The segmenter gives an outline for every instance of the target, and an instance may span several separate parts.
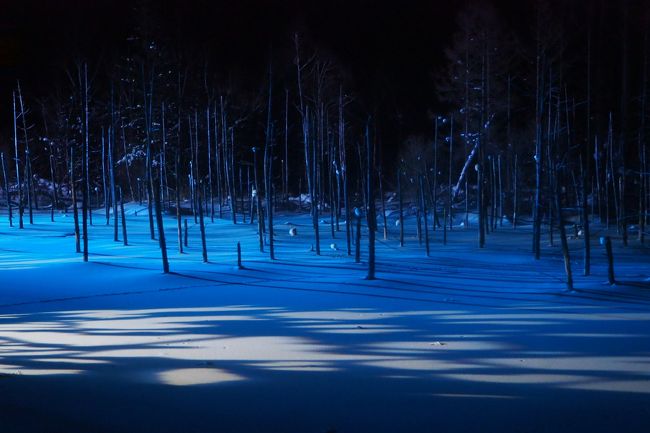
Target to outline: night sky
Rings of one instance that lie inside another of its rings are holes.
[[[65,83],[65,71],[77,59],[86,59],[99,71],[121,54],[128,38],[142,22],[152,23],[168,42],[187,50],[188,54],[209,53],[210,61],[252,89],[262,87],[271,46],[274,62],[290,69],[293,55],[292,33],[299,30],[308,43],[336,59],[349,73],[353,90],[368,113],[378,107],[397,133],[391,138],[401,140],[410,133],[428,133],[431,129],[431,113],[446,109],[436,97],[435,76],[442,71],[446,60],[444,50],[451,42],[459,12],[469,4],[481,6],[485,2],[419,1],[385,2],[354,0],[325,2],[292,0],[172,0],[162,1],[132,0],[24,0],[4,2],[0,23],[0,102],[0,125],[5,126],[11,121],[10,102],[16,79],[21,79],[26,97],[35,99],[51,93],[54,83]],[[572,37],[573,57],[585,56],[586,18],[592,8],[599,11],[591,19],[604,76],[603,91],[612,93],[611,105],[615,104],[620,79],[615,68],[619,58],[620,23],[617,2],[592,2],[584,0],[572,2],[550,1],[551,8]],[[490,1],[507,29],[530,44],[535,1]],[[637,16],[639,2],[629,1],[638,7],[632,9],[631,44],[638,44],[641,26]],[[631,56],[631,74],[638,72],[638,56]],[[583,86],[583,69],[577,69],[576,84]]]
[[[53,81],[64,79],[63,72],[75,58],[87,58],[99,65],[124,47],[126,39],[143,20],[139,11],[144,3],[149,9],[148,16],[171,41],[192,50],[207,47],[222,68],[230,70],[252,86],[258,86],[265,70],[270,45],[283,60],[290,63],[293,52],[291,36],[294,31],[300,31],[314,44],[337,59],[350,71],[356,92],[391,108],[396,118],[410,119],[411,128],[425,125],[427,112],[436,103],[433,73],[444,60],[443,48],[448,44],[455,25],[455,16],[463,2],[414,1],[398,2],[349,1],[249,0],[238,1],[172,0],[156,2],[109,0],[26,0],[18,2],[5,2],[0,20],[0,69],[1,73],[0,98],[8,102],[17,77],[23,81],[26,95],[39,97],[50,91]],[[497,4],[506,16],[515,16],[524,6],[515,7],[503,1]],[[11,117],[6,107],[0,109],[3,119]]]

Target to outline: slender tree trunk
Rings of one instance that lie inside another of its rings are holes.
[[[566,284],[568,290],[573,290],[573,282],[570,258],[566,232],[563,222],[562,213],[560,194],[560,188],[557,173],[554,177],[555,189],[555,208],[561,240],[562,250],[564,261],[565,270],[567,278]]]
[[[3,178],[7,203],[7,207],[9,226],[13,227],[12,203],[11,202],[10,191],[8,182],[6,161],[3,151],[0,155],[1,165],[2,163]]]
[[[123,195],[121,187],[119,187],[120,207],[121,218],[122,228],[123,244],[124,246],[128,246],[127,226],[124,206],[124,202]]]
[[[498,216],[499,226],[502,227],[503,225],[503,218],[504,214],[503,209],[503,191],[502,176],[502,172],[501,155],[498,155],[497,159],[498,163],[497,162],[498,174],[498,198],[499,208],[498,206],[499,211]]]
[[[102,169],[103,194],[105,215],[106,221],[106,226],[110,225],[110,212],[108,190],[107,177],[106,168],[107,160],[106,153],[105,132],[102,126],[101,136],[102,134],[101,141],[102,147],[101,151]]]
[[[211,130],[210,125],[211,121],[210,112],[210,104],[207,105],[206,112],[206,118],[207,140],[208,162],[208,182],[209,186],[210,206],[210,214],[211,222],[214,222],[215,211],[214,200],[214,193],[213,189],[214,181],[213,182],[212,159]]]
[[[448,180],[448,205],[449,213],[448,211],[449,219],[449,230],[452,230],[453,220],[452,206],[453,204],[452,179],[452,167],[453,143],[453,127],[454,119],[452,114],[450,118],[450,126],[449,149],[449,157]]]
[[[356,224],[355,239],[355,263],[360,263],[361,255],[360,248],[361,250],[361,215],[355,213]]]
[[[181,211],[180,188],[180,183],[178,180],[180,177],[179,169],[180,171],[180,154],[178,149],[175,156],[175,167],[176,179],[177,179],[175,191],[176,211],[177,229],[178,245],[179,253],[182,254],[183,252],[182,226],[181,217]]]
[[[151,130],[151,125],[152,121],[151,116],[151,108],[153,97],[153,73],[152,75],[151,82],[149,86],[149,90],[147,90],[147,81],[144,70],[144,66],[142,66],[143,102],[143,107],[145,123],[146,142],[145,181],[147,192],[147,203],[150,234],[150,239],[155,240],[154,215],[153,206],[154,208],[154,192],[152,166],[152,159],[153,157],[151,147],[152,143]]]
[[[288,204],[289,190],[289,169],[288,146],[288,115],[289,105],[289,93],[288,89],[285,89],[285,106],[284,139],[284,160],[283,164],[284,170],[284,177],[283,175],[284,182],[283,195]]]
[[[541,26],[538,14],[537,31],[537,45],[536,68],[536,85],[535,116],[536,120],[535,129],[535,153],[534,157],[535,163],[535,196],[533,210],[533,252],[536,260],[540,260],[541,224],[541,199],[542,177],[542,122],[543,96],[543,78],[542,63],[541,59],[542,53],[540,38]]]
[[[114,157],[114,131],[111,125],[109,129],[108,157],[109,171],[110,181],[111,201],[113,209],[113,215],[114,225],[113,229],[114,235],[114,241],[117,242],[118,240],[118,206],[116,198],[115,170]]]
[[[84,66],[84,137],[82,161],[82,229],[83,251],[83,261],[88,262],[88,224],[89,190],[88,171],[89,129],[88,89],[87,68],[87,63]]]
[[[25,171],[26,193],[26,198],[28,206],[29,222],[31,226],[33,223],[33,202],[34,196],[33,179],[31,163],[31,155],[27,131],[28,129],[26,121],[26,113],[19,81],[17,85],[18,96],[20,107],[20,116],[22,124],[23,135],[25,148]]]
[[[24,224],[23,217],[24,213],[23,194],[23,189],[20,177],[20,160],[19,145],[17,123],[16,100],[16,96],[14,91],[13,93],[13,120],[14,142],[15,156],[16,178],[16,183],[18,191],[19,228],[22,229],[24,228]]]
[[[438,154],[437,156],[438,148],[438,117],[436,114],[434,122],[434,130],[433,153],[434,153],[433,160],[434,158],[433,175],[432,202],[433,224],[433,230],[435,231],[438,224],[437,209],[437,191],[438,187],[437,183],[438,175]],[[467,126],[465,131],[467,134]],[[467,197],[466,198],[466,205],[467,203]],[[467,190],[465,195],[467,196]]]
[[[404,229],[403,206],[403,200],[401,183],[401,179],[402,175],[401,172],[401,168],[398,168],[397,179],[398,195],[399,217],[398,222],[399,220],[400,234],[400,247],[404,247]]]
[[[273,221],[273,174],[272,170],[273,166],[273,135],[272,112],[272,73],[271,64],[269,64],[269,80],[268,97],[267,118],[266,137],[264,157],[265,188],[266,202],[266,212],[268,219],[268,231],[269,251],[271,260],[275,260]]]
[[[447,226],[446,222],[447,216],[447,210],[445,207],[443,210],[443,245],[446,245],[447,243]]]
[[[366,127],[365,136],[367,155],[367,214],[368,236],[368,272],[366,278],[368,280],[375,280],[375,249],[376,221],[375,195],[374,186],[374,149],[369,137],[369,126],[367,123]]]
[[[208,259],[206,239],[204,219],[203,210],[203,202],[202,197],[199,196],[198,202],[198,210],[200,230],[202,249],[202,257],[204,263],[208,263]],[[199,195],[201,194],[201,189],[199,186]]]
[[[587,181],[588,177],[587,173],[583,173],[582,180],[582,203],[583,225],[584,247],[584,267],[583,272],[586,277],[590,275],[590,221],[589,222],[590,217],[588,208],[587,191]]]
[[[218,125],[217,108],[216,103],[215,104],[213,115],[213,121],[215,140],[216,169],[217,171],[217,183],[218,213],[219,220],[223,218],[223,187],[222,182],[223,172],[222,168],[223,164],[223,150],[224,146],[222,141],[220,144]],[[221,134],[222,138],[223,134]]]
[[[388,226],[386,213],[385,198],[383,187],[382,175],[381,171],[378,172],[379,186],[380,196],[382,209],[383,231],[383,239],[386,240],[388,239]]]
[[[345,137],[345,125],[343,103],[343,92],[342,85],[339,89],[339,123],[338,127],[339,133],[339,147],[341,166],[341,174],[343,181],[343,204],[345,208],[346,241],[347,255],[351,256],[351,226],[352,222],[349,198],[349,183],[347,165],[347,151]]]
[[[519,155],[515,154],[514,159],[514,163],[513,186],[513,204],[512,225],[513,229],[516,229],[517,225],[518,196],[518,156]]]
[[[77,196],[76,183],[75,162],[74,147],[70,147],[70,185],[72,201],[73,211],[74,224],[75,240],[75,251],[80,254],[81,251],[81,239],[79,223],[78,211]]]
[[[253,148],[254,164],[254,172],[255,194],[255,198],[257,210],[258,224],[258,235],[260,252],[264,252],[264,229],[263,225],[264,217],[262,209],[262,204],[261,199],[258,179],[257,156],[257,148]]]
[[[152,185],[152,188],[154,196],[155,205],[156,223],[158,231],[158,236],[159,246],[161,250],[161,256],[164,274],[170,271],[167,253],[167,249],[163,223],[162,206],[159,185]],[[162,173],[158,172],[158,183],[162,182]],[[152,178],[153,174],[151,174]]]
[[[188,221],[186,217],[183,222],[184,224],[184,237],[183,242],[185,247],[188,247]]]
[[[56,159],[54,153],[52,145],[49,146],[50,151],[50,155],[49,159],[50,163],[50,172],[52,181],[53,199],[53,203],[52,222],[54,219],[54,210],[59,210],[59,185],[57,181]]]
[[[425,246],[426,256],[429,257],[430,253],[429,237],[428,222],[427,208],[425,196],[424,191],[424,185],[422,176],[419,176],[420,201],[423,214],[424,229],[425,239]]]
[[[125,156],[125,169],[127,177],[128,186],[129,186],[130,197],[131,201],[135,201],[136,197],[134,193],[132,180],[130,172],[130,165],[127,157],[126,159],[127,152],[125,130],[123,123],[120,126],[121,135],[120,133],[123,148],[123,152]],[[139,189],[139,184],[138,187]]]
[[[598,142],[598,138],[596,135],[594,138],[594,159],[596,183],[597,196],[598,206],[598,212],[599,220],[602,225],[603,222],[603,216],[601,186],[600,162],[599,153]]]

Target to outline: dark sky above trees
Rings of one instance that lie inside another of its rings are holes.
[[[2,98],[7,101],[16,78],[22,79],[29,94],[47,93],[52,80],[58,79],[74,57],[86,57],[96,60],[107,60],[124,46],[124,40],[145,20],[154,22],[162,34],[192,51],[207,49],[212,52],[214,61],[237,72],[256,85],[264,72],[270,44],[282,56],[291,59],[292,51],[291,33],[296,30],[302,31],[321,49],[330,53],[351,71],[358,91],[370,95],[380,90],[393,99],[402,115],[425,114],[434,89],[431,73],[444,58],[442,50],[454,29],[454,16],[462,2],[432,1],[383,2],[355,0],[336,0],[325,2],[294,0],[172,0],[160,1],[92,0],[25,0],[18,2],[6,2],[0,22],[0,47],[4,54],[0,61]],[[150,12],[143,13],[143,4]]]
[[[257,88],[262,85],[271,45],[276,63],[290,67],[293,53],[291,34],[297,30],[303,32],[308,41],[337,60],[349,73],[354,89],[370,110],[380,108],[402,138],[409,132],[424,132],[428,130],[430,112],[444,110],[444,104],[436,96],[435,77],[446,67],[444,49],[450,45],[456,26],[458,13],[469,4],[482,6],[487,1],[417,1],[387,2],[356,0],[311,1],[297,0],[165,0],[161,1],[133,0],[24,0],[4,2],[0,25],[0,99],[9,103],[16,78],[22,79],[27,96],[39,97],[50,91],[54,82],[65,80],[63,72],[75,58],[85,58],[99,67],[119,55],[129,37],[138,26],[149,25],[160,36],[190,53],[210,53],[210,60],[221,69],[235,75],[246,85]],[[580,63],[574,59],[584,56],[587,23],[591,22],[601,56],[601,67],[615,69],[618,64],[621,33],[620,2],[580,0],[571,2],[550,1],[551,9],[566,30],[568,63]],[[517,39],[530,44],[534,19],[535,1],[491,1],[504,27]],[[643,1],[630,1],[631,75],[637,74],[643,24]],[[608,77],[602,91],[616,94],[620,79]],[[0,107],[3,125],[12,117],[5,102]],[[581,72],[573,78],[579,83]]]

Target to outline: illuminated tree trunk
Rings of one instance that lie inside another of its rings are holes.
[[[23,218],[24,214],[23,193],[23,189],[20,177],[20,160],[19,145],[17,123],[16,100],[16,95],[13,91],[13,120],[14,142],[15,157],[16,179],[16,183],[18,191],[19,228],[22,229],[24,228],[24,223]]]
[[[374,152],[373,145],[370,141],[369,136],[369,126],[367,123],[365,132],[365,136],[367,156],[367,183],[367,214],[368,236],[368,272],[366,278],[368,280],[375,280],[375,270],[376,264],[375,251],[376,221],[375,196],[374,185]]]
[[[272,112],[272,77],[271,66],[269,66],[269,81],[268,96],[267,119],[264,158],[265,189],[266,201],[266,213],[268,220],[268,235],[269,251],[271,260],[275,260],[273,221],[273,174],[272,170],[273,166],[273,135]]]
[[[6,161],[5,159],[4,152],[0,153],[0,158],[2,166],[3,177],[5,193],[7,202],[7,207],[9,226],[13,228],[13,223],[12,206],[9,187],[7,173]]]
[[[88,218],[89,196],[88,167],[89,124],[88,91],[87,64],[84,64],[83,100],[84,106],[84,139],[82,155],[82,230],[83,252],[83,261],[88,262]]]

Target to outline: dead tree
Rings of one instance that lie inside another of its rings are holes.
[[[88,151],[89,141],[89,117],[88,96],[89,90],[88,85],[87,64],[84,64],[83,93],[83,120],[83,136],[82,159],[82,230],[83,252],[83,261],[88,262],[88,219],[89,197]]]
[[[16,95],[13,91],[13,124],[14,138],[15,160],[16,178],[16,182],[18,193],[19,229],[24,229],[24,223],[23,218],[24,214],[23,189],[20,177],[20,161],[19,144],[17,122],[16,99]]]
[[[366,174],[367,180],[367,214],[368,236],[368,272],[366,278],[368,280],[375,280],[375,268],[376,264],[375,251],[376,219],[375,197],[374,182],[374,150],[369,138],[369,126],[367,123],[365,131],[365,135],[367,158],[367,170]]]
[[[208,263],[208,259],[206,239],[204,217],[203,206],[201,194],[202,189],[203,188],[199,187],[198,208],[199,219],[201,240],[202,248],[202,257],[204,263]]]
[[[264,251],[264,228],[263,223],[264,219],[261,199],[257,171],[258,173],[257,152],[258,148],[253,147],[252,152],[253,150],[254,163],[253,161],[254,169],[253,167],[254,175],[254,184],[255,192],[254,190],[255,200],[257,209],[258,227],[258,232],[260,253]],[[251,214],[251,224],[253,219]]]
[[[25,155],[24,170],[25,175],[24,178],[26,185],[25,189],[29,215],[29,223],[33,224],[34,193],[33,178],[31,162],[31,154],[27,132],[28,128],[26,120],[26,111],[19,81],[17,85],[18,98],[20,107],[20,112],[19,116],[21,119],[24,144],[24,151]]]
[[[77,253],[81,253],[81,238],[79,222],[78,209],[77,195],[76,182],[75,161],[75,157],[74,146],[70,146],[70,166],[69,170],[70,186],[73,210],[74,227],[75,237],[75,249]]]
[[[268,219],[268,235],[269,251],[271,260],[275,260],[273,221],[273,174],[272,170],[273,166],[273,135],[272,112],[272,72],[271,65],[269,65],[269,79],[267,117],[267,121],[265,139],[264,162],[265,187],[266,203],[266,212]]]
[[[573,290],[573,282],[569,250],[565,226],[564,225],[562,215],[561,200],[560,189],[557,172],[553,180],[555,188],[554,189],[554,205],[560,233],[562,250],[564,261],[565,271],[567,278],[566,284],[568,290]]]
[[[107,226],[110,225],[110,212],[108,190],[107,178],[106,169],[107,160],[106,155],[106,139],[104,127],[102,127],[101,132],[101,153],[102,175],[104,205],[106,224]]]
[[[123,196],[121,187],[119,187],[120,207],[121,218],[122,228],[123,242],[124,246],[128,246],[127,227],[125,213]]]
[[[154,197],[155,205],[156,223],[158,231],[158,238],[164,274],[170,272],[167,253],[166,240],[164,231],[162,211],[162,198],[161,198],[159,185],[162,177],[162,173],[160,170],[157,177],[158,185],[152,186]]]
[[[179,253],[182,254],[183,252],[182,230],[181,213],[180,186],[180,182],[177,180],[180,179],[180,153],[177,148],[175,159],[175,172],[177,181],[176,182],[175,194],[176,204],[176,213],[177,227],[178,245]]]
[[[115,165],[114,160],[114,140],[115,140],[113,127],[109,127],[108,142],[108,153],[109,175],[110,187],[111,201],[113,209],[113,217],[114,225],[113,223],[114,241],[118,242],[118,207],[116,193]]]
[[[6,197],[9,226],[13,228],[12,202],[11,204],[10,191],[8,182],[6,162],[4,152],[0,152],[0,158],[2,166],[3,177],[5,193]]]

